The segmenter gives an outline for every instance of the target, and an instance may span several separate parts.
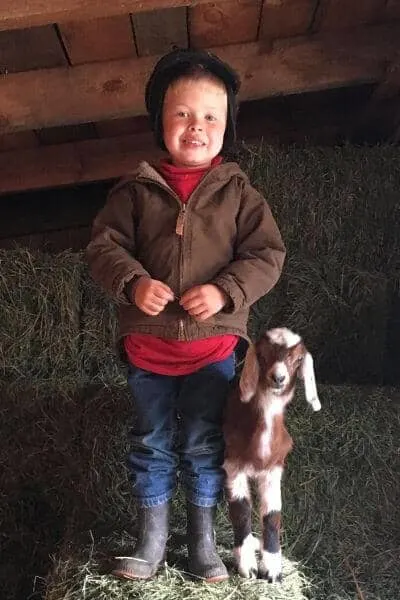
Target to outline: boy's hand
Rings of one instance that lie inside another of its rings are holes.
[[[212,284],[205,284],[203,285],[195,286],[184,293],[180,301],[180,305],[193,317],[199,321],[203,321],[217,313],[226,305],[229,299],[228,295],[220,288]]]
[[[146,314],[151,316],[155,316],[162,312],[168,303],[174,300],[174,295],[171,289],[167,285],[160,281],[143,276],[135,284],[133,292],[135,305]]]

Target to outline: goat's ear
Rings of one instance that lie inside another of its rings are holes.
[[[306,349],[305,352],[304,357],[299,371],[299,375],[303,381],[305,392],[305,396],[307,401],[312,407],[314,411],[319,411],[321,408],[321,404],[318,395],[315,376],[314,369],[314,365],[312,356]]]
[[[254,344],[250,344],[246,353],[244,364],[240,378],[239,384],[241,399],[241,401],[246,403],[250,401],[255,394],[259,377],[259,366]]]

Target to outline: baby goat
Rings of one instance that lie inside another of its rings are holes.
[[[234,387],[228,400],[224,422],[226,487],[229,506],[229,513],[234,532],[234,551],[239,573],[245,578],[262,577],[272,582],[281,580],[282,559],[280,545],[281,499],[281,479],[286,456],[292,450],[292,440],[285,427],[284,420],[285,408],[294,395],[296,374],[303,379],[306,399],[316,412],[321,408],[317,392],[312,356],[306,349],[300,337],[285,327],[268,330],[255,345],[250,346],[247,352],[242,373],[238,385]],[[257,542],[252,535],[250,479],[254,479],[258,487],[262,528],[262,543]],[[261,552],[261,560],[258,566],[256,555],[258,548]]]

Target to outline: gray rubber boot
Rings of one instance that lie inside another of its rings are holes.
[[[153,507],[143,507],[138,509],[137,519],[139,524],[139,528],[137,542],[132,556],[115,557],[115,564],[112,574],[120,578],[135,579],[149,579],[155,575],[164,558],[168,535],[169,519],[169,502]]]
[[[229,576],[225,566],[218,554],[215,545],[213,522],[214,524],[215,507],[200,507],[188,502],[187,505],[187,534],[188,556],[188,565],[190,574],[202,579],[209,583],[214,583],[225,581]]]

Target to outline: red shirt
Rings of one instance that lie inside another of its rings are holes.
[[[238,340],[237,336],[231,335],[224,335],[190,341],[179,341],[171,339],[165,339],[146,334],[133,333],[125,337],[124,342],[125,348],[129,361],[137,367],[159,374],[173,376],[190,374],[211,363],[224,360],[233,352]],[[161,160],[158,169],[168,184],[177,194],[182,202],[186,202],[194,189],[208,170],[222,163],[222,156],[214,158],[210,168],[189,169],[181,167],[176,167],[167,160]]]

